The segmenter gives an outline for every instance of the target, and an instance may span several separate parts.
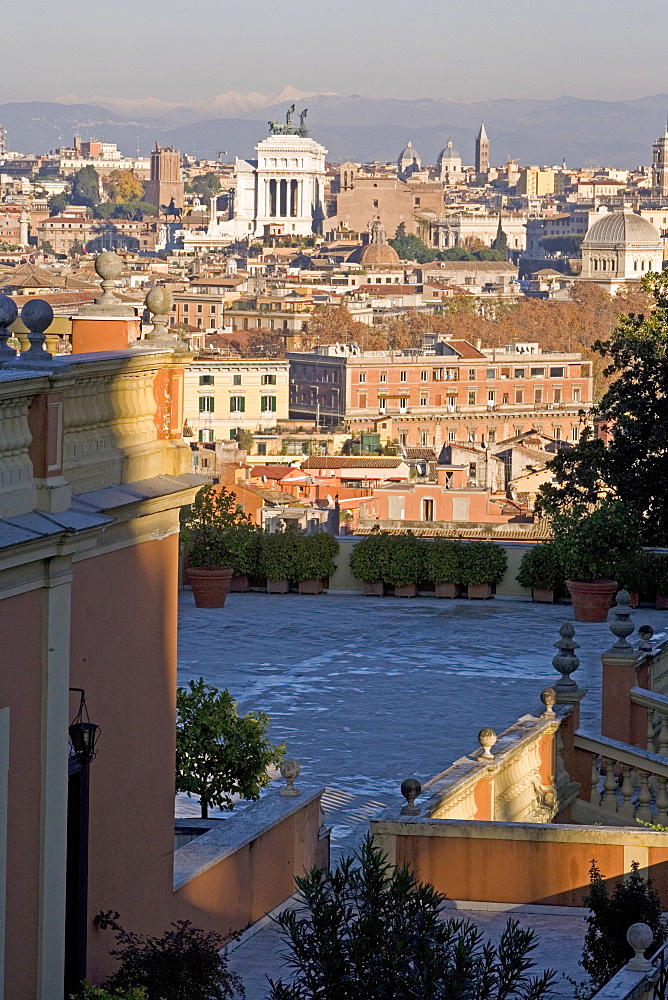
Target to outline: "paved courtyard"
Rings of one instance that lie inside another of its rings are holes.
[[[288,754],[300,760],[303,778],[327,786],[324,805],[333,828],[332,860],[357,846],[372,816],[398,797],[401,781],[410,775],[425,781],[477,746],[477,732],[485,725],[500,731],[540,706],[539,691],[558,680],[551,663],[560,625],[571,618],[570,605],[534,605],[526,602],[499,600],[479,602],[328,595],[322,596],[231,594],[223,610],[197,610],[189,590],[180,595],[179,682],[203,676],[206,682],[230,689],[241,710],[263,710],[271,716],[270,738],[287,743]],[[582,706],[582,726],[599,733],[601,651],[614,640],[605,624],[575,624],[581,666],[574,678],[590,691]],[[275,933],[269,928],[254,936],[233,954],[233,964],[250,977],[249,1000],[264,998],[265,970],[273,976],[281,972]],[[580,916],[541,917],[562,930],[561,938],[550,934],[550,951],[559,940],[554,957],[541,950],[541,962],[575,972],[581,944]],[[635,625],[651,624],[659,638],[668,625],[668,615],[648,608],[634,612]],[[493,937],[508,915],[481,915]],[[196,804],[181,799],[178,812],[197,814]]]

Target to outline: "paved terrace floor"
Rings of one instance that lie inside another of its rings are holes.
[[[223,610],[196,610],[190,591],[184,591],[180,600],[179,683],[198,678],[230,690],[242,711],[261,710],[271,715],[271,739],[286,742],[289,755],[299,759],[304,777],[327,786],[324,805],[333,828],[332,860],[354,849],[368,827],[368,819],[398,797],[401,781],[410,775],[424,781],[477,747],[476,734],[485,725],[500,731],[540,706],[539,691],[559,679],[551,664],[560,624],[572,618],[570,606],[499,600],[481,602],[326,595],[317,596],[250,594],[231,594]],[[614,640],[605,624],[575,624],[581,666],[574,678],[590,691],[582,705],[582,726],[599,733],[601,653]],[[538,965],[552,965],[576,975],[582,935],[582,917],[574,915],[525,915],[521,917],[544,933]],[[251,937],[233,953],[232,964],[244,975],[250,1000],[263,1000],[267,975],[280,975],[280,942],[270,926]],[[643,608],[633,614],[636,625],[651,624],[660,639],[668,626],[668,614]],[[477,913],[473,915],[493,937],[498,933],[508,914]],[[196,804],[180,798],[179,814],[198,814]],[[573,996],[567,984],[557,995]]]

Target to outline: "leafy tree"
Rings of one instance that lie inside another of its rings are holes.
[[[148,1000],[146,991],[140,987],[133,987],[126,990],[123,988],[119,991],[115,990],[111,991],[103,987],[93,985],[85,981],[82,985],[82,992],[76,998],[76,1000]]]
[[[428,883],[420,883],[407,867],[399,868],[389,865],[368,836],[358,854],[343,859],[333,872],[316,869],[296,880],[304,910],[284,912],[276,919],[291,947],[288,963],[295,974],[293,982],[271,981],[271,1000],[388,1000],[392,998],[442,998],[448,1000],[536,1000],[545,997],[556,974],[550,970],[538,976],[530,976],[531,954],[538,943],[534,931],[521,928],[517,921],[509,920],[497,946],[485,941],[473,922],[443,918],[439,910],[444,898]]]
[[[213,172],[209,172],[191,179],[191,187],[194,192],[198,194],[205,200],[209,200],[220,192],[221,188],[219,176]]]
[[[46,240],[40,244],[40,248],[42,252],[46,255],[55,256],[55,251],[50,241]]]
[[[159,213],[157,207],[150,203],[140,200],[134,200],[132,201],[118,203],[110,201],[101,203],[96,206],[94,211],[96,218],[129,219],[140,222],[145,215],[155,216]]]
[[[70,200],[73,205],[85,205],[90,207],[94,207],[100,203],[100,181],[99,174],[91,164],[78,171],[73,177],[71,187],[71,195]]]
[[[50,197],[48,201],[48,208],[51,216],[56,216],[61,214],[67,208],[68,202],[67,196],[63,193],[56,194]]]
[[[146,937],[125,931],[117,923],[118,914],[99,914],[96,922],[101,928],[110,927],[115,930],[119,947],[110,953],[120,961],[120,968],[105,982],[105,989],[112,992],[102,994],[99,999],[138,1000],[143,996],[148,1000],[232,1000],[246,996],[240,977],[229,970],[227,956],[221,951],[227,940],[215,932],[208,932],[192,926],[191,921],[178,921],[160,937]],[[89,1000],[99,1000],[94,991]]]
[[[651,296],[652,304],[648,312],[623,314],[608,340],[595,340],[592,348],[609,361],[602,375],[613,379],[591,413],[604,421],[612,440],[607,448],[595,441],[591,433],[585,434],[570,454],[560,452],[549,465],[555,482],[541,491],[538,506],[549,514],[573,505],[573,498],[588,502],[608,494],[642,515],[645,543],[663,545],[668,543],[668,273],[650,273],[641,278],[641,288]]]
[[[200,679],[177,691],[176,790],[199,795],[202,818],[207,818],[209,805],[232,810],[234,805],[231,795],[238,792],[245,799],[258,799],[261,789],[269,784],[270,779],[266,772],[268,766],[279,762],[285,750],[284,744],[274,746],[266,738],[270,717],[264,713],[249,713],[239,716],[235,702],[227,689],[221,691]]]
[[[496,261],[507,260],[507,252],[494,247],[495,240],[490,248],[484,248],[475,252],[475,258],[481,261],[487,260]]]
[[[539,244],[548,256],[559,255],[575,258],[581,256],[581,245],[584,235],[556,235],[543,237],[539,240]]]
[[[103,181],[103,185],[111,201],[115,203],[122,203],[142,200],[143,194],[143,184],[132,170],[118,169],[112,171]]]
[[[654,935],[652,951],[657,950],[667,938],[667,932],[661,919],[662,911],[661,901],[650,879],[646,879],[640,874],[638,861],[631,862],[631,872],[625,880],[618,882],[610,896],[602,874],[593,860],[590,870],[590,890],[583,902],[591,910],[587,919],[588,929],[586,934],[580,963],[589,976],[593,986],[598,990],[616,974],[634,954],[626,939],[626,933],[631,925],[638,922],[647,923]]]
[[[401,223],[396,232],[394,239],[389,240],[389,244],[393,247],[402,260],[413,260],[419,263],[426,263],[436,259],[438,251],[429,247],[417,236],[406,232],[404,223]]]
[[[508,251],[507,237],[502,227],[502,222],[501,215],[499,212],[499,221],[496,236],[491,245],[491,249],[503,254],[503,259],[507,258],[507,249]]]

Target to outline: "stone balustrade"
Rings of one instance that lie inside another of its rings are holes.
[[[664,825],[668,824],[668,759],[663,755],[648,751],[644,751],[605,737],[597,737],[578,731],[574,737],[574,753],[578,774],[585,775],[587,768],[591,776],[588,784],[582,781],[579,796],[573,807],[573,821],[580,823],[600,822],[608,825],[632,825],[639,821]],[[585,765],[578,759],[581,755],[587,758]]]

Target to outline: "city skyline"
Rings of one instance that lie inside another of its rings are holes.
[[[30,74],[25,74],[25,56],[18,45],[9,47],[0,70],[0,88],[4,101],[55,100],[72,93],[89,102],[93,96],[186,103],[205,100],[225,91],[273,93],[288,85],[307,92],[359,93],[369,97],[482,99],[530,97],[547,100],[568,96],[600,100],[632,100],[666,91],[661,41],[668,26],[668,8],[659,0],[647,0],[643,24],[652,24],[652,32],[639,33],[636,11],[620,1],[593,0],[584,7],[573,0],[562,0],[558,22],[552,9],[527,0],[484,0],[462,8],[449,0],[424,0],[408,9],[396,0],[369,0],[362,6],[343,0],[334,11],[308,13],[293,0],[260,0],[251,7],[233,6],[224,0],[197,0],[185,6],[173,0],[118,0],[113,8],[72,0],[56,19],[47,0],[36,0],[29,9],[13,8],[9,22],[15,37],[30,38]],[[63,48],[77,52],[77,59],[62,61]],[[49,30],[34,31],[38,20]]]

